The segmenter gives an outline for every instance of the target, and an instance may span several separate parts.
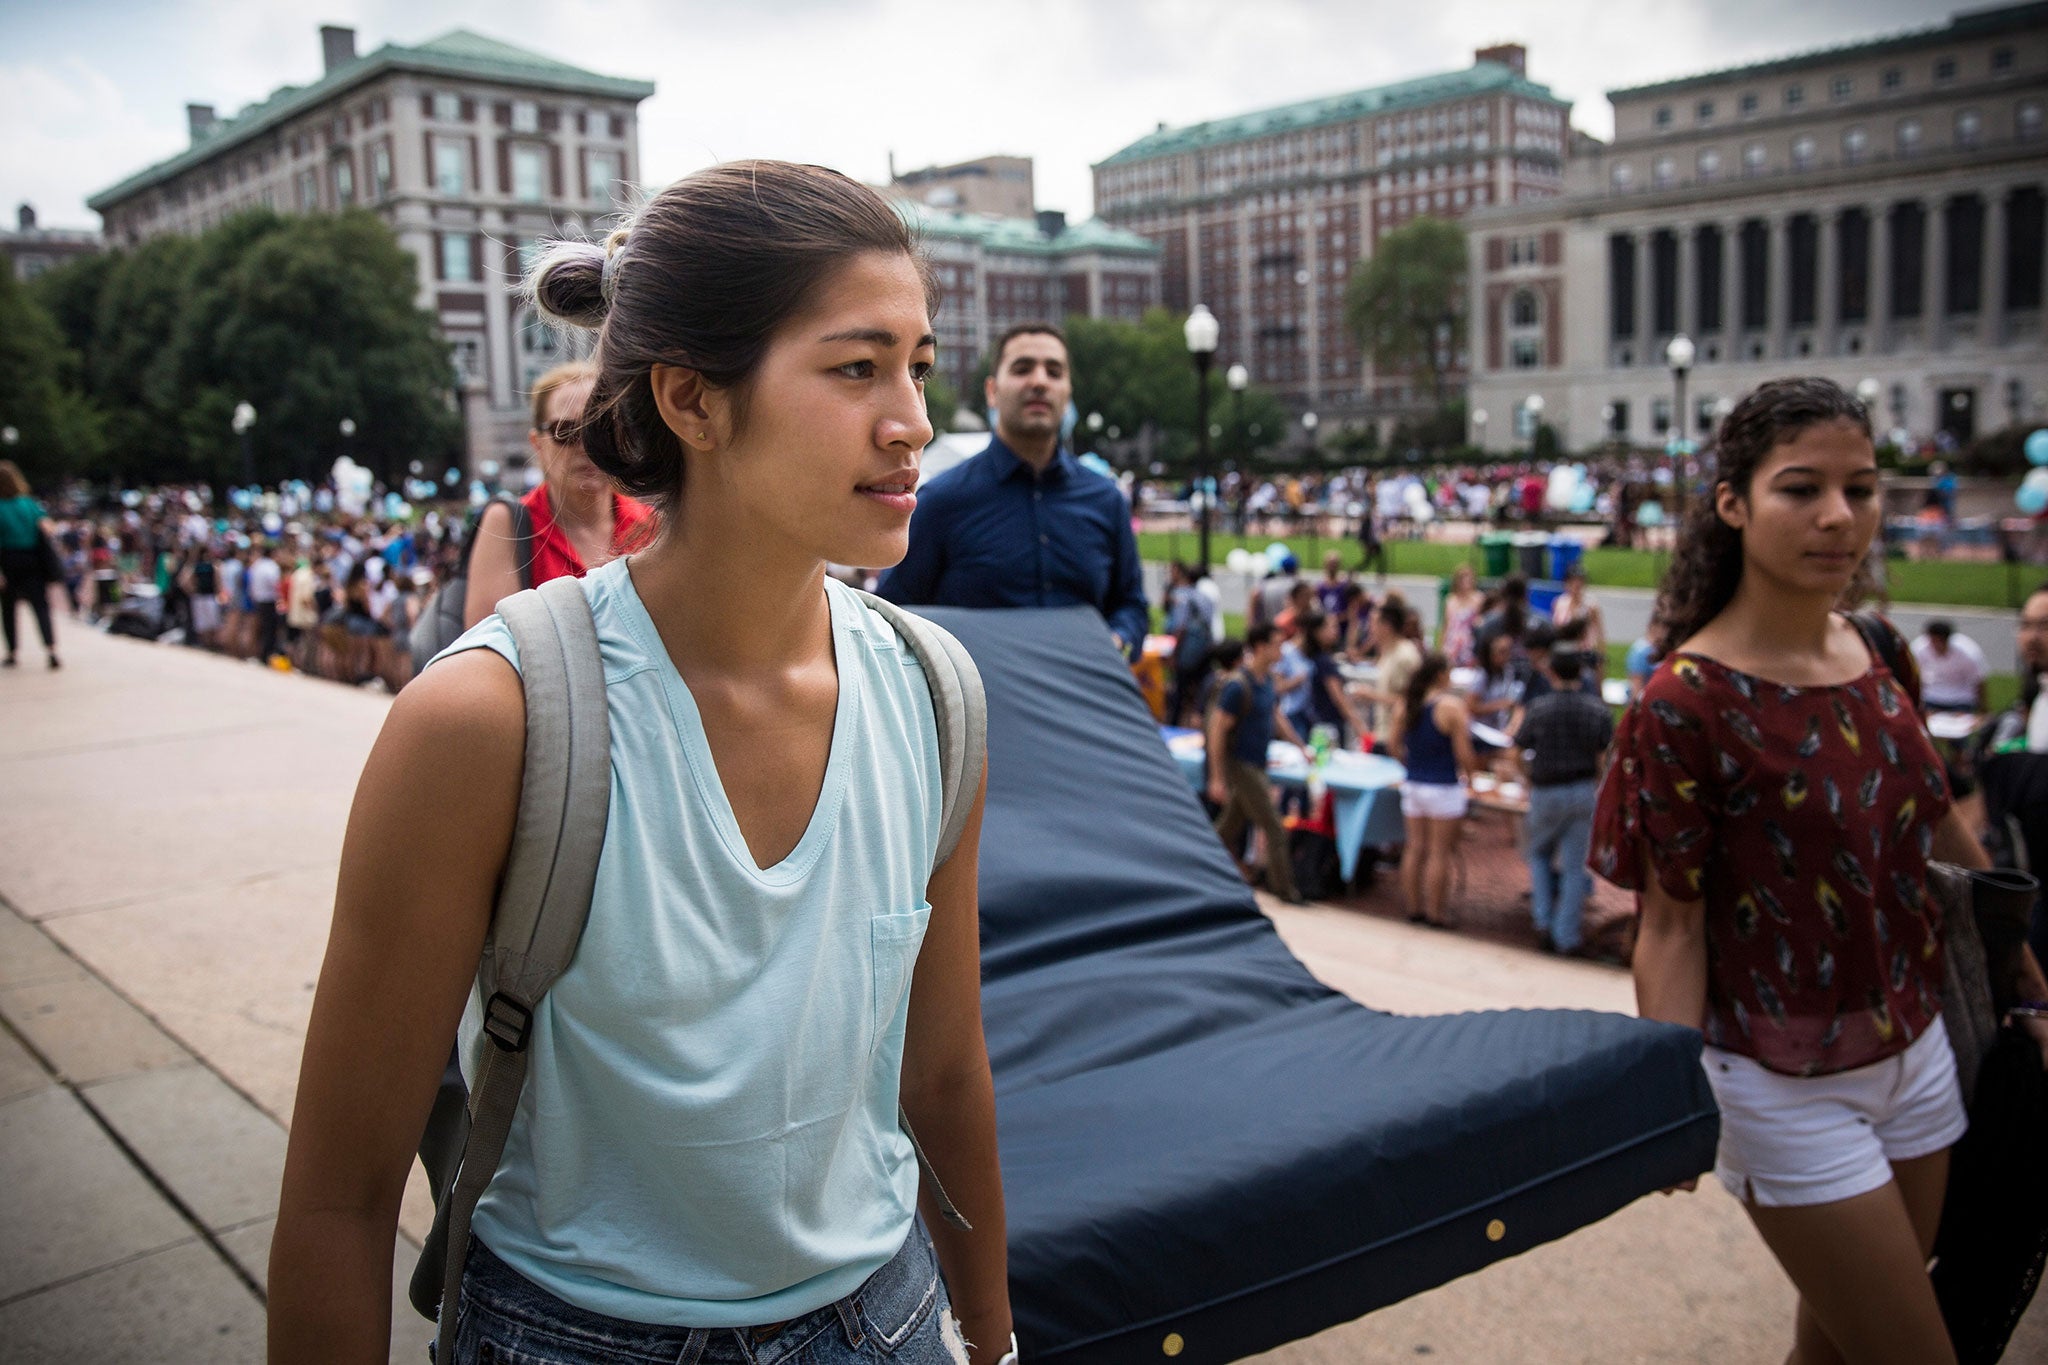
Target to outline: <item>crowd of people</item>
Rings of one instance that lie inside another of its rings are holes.
[[[682,1359],[729,1348],[853,1361],[866,1323],[906,1365],[1014,1365],[992,1085],[980,1028],[975,795],[958,853],[939,851],[935,709],[877,609],[832,582],[832,564],[890,565],[877,590],[902,604],[1093,606],[1128,657],[1152,626],[1127,502],[1059,440],[1073,379],[1059,328],[1027,324],[997,341],[986,396],[997,417],[989,449],[914,494],[933,350],[925,281],[902,219],[868,188],[821,169],[759,162],[703,170],[660,193],[605,244],[563,244],[539,259],[530,288],[548,318],[602,332],[594,362],[552,373],[535,391],[532,440],[541,483],[468,521],[468,507],[393,519],[320,490],[278,489],[223,515],[203,489],[163,489],[113,508],[44,508],[0,465],[0,540],[12,664],[14,605],[61,581],[81,613],[121,612],[124,582],[193,644],[404,689],[366,767],[343,856],[332,941],[313,1011],[268,1282],[273,1354],[292,1359],[383,1352],[397,1199],[436,1085],[461,1084],[450,1044],[517,1051],[543,1098],[518,1110],[502,1168],[476,1209],[453,1358],[565,1326]],[[1225,640],[1214,584],[1177,565],[1164,610],[1177,639],[1172,709],[1207,733],[1207,789],[1226,846],[1264,830],[1269,888],[1297,900],[1265,762],[1273,735],[1384,749],[1404,762],[1402,891],[1411,917],[1442,926],[1472,782],[1489,769],[1527,781],[1531,914],[1551,947],[1573,949],[1590,869],[1638,898],[1634,976],[1641,1015],[1701,1032],[1722,1126],[1716,1172],[1798,1288],[1793,1361],[1955,1360],[1926,1269],[1964,1110],[1940,1009],[1944,949],[1928,864],[1990,865],[1923,722],[1923,708],[1982,703],[1981,672],[1952,629],[1913,643],[1840,611],[1879,530],[1879,474],[1864,406],[1824,379],[1763,384],[1722,425],[1710,496],[1691,500],[1619,722],[1600,698],[1609,634],[1582,576],[1539,612],[1523,579],[1453,578],[1432,630],[1400,592],[1371,590],[1334,557],[1314,579],[1283,558],[1255,592],[1242,640]],[[518,645],[491,605],[521,585],[579,577],[603,656],[613,772],[590,924],[559,1012],[466,1011],[517,824],[527,729]],[[2048,588],[2021,615],[2028,690],[1985,740],[1987,807],[2007,854],[2039,838],[2041,763],[2048,762]],[[462,582],[462,632],[414,671],[409,639],[439,592]],[[1541,511],[1544,479],[1422,485],[1428,506],[1508,498]],[[921,1222],[910,1120],[966,1218]],[[2048,1050],[2048,981],[2028,951],[2013,1024]],[[842,687],[868,697],[858,744],[840,732]],[[1368,490],[1376,505],[1414,507],[1406,475]],[[678,1146],[678,1131],[733,1137]]]

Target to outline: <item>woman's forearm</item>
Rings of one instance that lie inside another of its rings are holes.
[[[1639,1016],[1697,1029],[1703,1026],[1706,1010],[1706,941],[1699,905],[1685,906],[1654,907],[1645,896],[1632,963]]]
[[[1005,1353],[1013,1329],[1008,1292],[1007,1243],[992,1083],[986,1064],[958,1076],[951,1085],[929,1096],[904,1095],[905,1108],[927,1153],[959,1211],[972,1226],[972,1231],[959,1230],[939,1216],[935,1205],[926,1200],[925,1217],[956,1314],[972,1347],[974,1365],[989,1365]]]
[[[272,1247],[268,1275],[269,1360],[279,1365],[316,1362],[320,1365],[383,1365],[390,1353],[391,1290],[397,1209],[387,1217],[334,1213],[295,1212],[288,1207],[281,1210]]]

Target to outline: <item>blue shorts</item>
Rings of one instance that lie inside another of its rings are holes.
[[[664,1365],[850,1365],[854,1362],[891,1362],[895,1365],[966,1365],[936,1259],[923,1225],[916,1224],[900,1252],[851,1295],[802,1317],[763,1328],[711,1329],[635,1324],[571,1306],[525,1279],[474,1238],[462,1283],[452,1356],[454,1365],[617,1365],[660,1362]]]

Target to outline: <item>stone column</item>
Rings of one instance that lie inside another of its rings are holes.
[[[1881,352],[1888,350],[1888,337],[1891,308],[1891,261],[1890,203],[1878,202],[1868,206],[1869,223],[1868,260],[1867,330],[1870,350]]]
[[[1924,253],[1922,293],[1923,345],[1931,349],[1941,346],[1946,340],[1946,276],[1947,258],[1945,197],[1935,196],[1923,201],[1924,229]]]
[[[1839,238],[1841,211],[1839,207],[1829,206],[1815,211],[1816,249],[1816,350],[1823,356],[1834,355],[1837,349],[1841,307],[1841,255]]]
[[[1697,254],[1696,227],[1691,224],[1681,224],[1673,229],[1676,235],[1675,267],[1678,272],[1676,299],[1676,331],[1691,335],[1697,340],[1699,329],[1699,313],[1697,295]]]
[[[1634,244],[1636,289],[1635,308],[1636,357],[1638,365],[1662,365],[1661,356],[1657,354],[1654,340],[1652,291],[1654,283],[1654,272],[1652,267],[1651,230],[1639,228],[1630,234]]]
[[[1786,354],[1790,296],[1789,279],[1789,236],[1788,215],[1782,211],[1768,216],[1767,278],[1768,282],[1767,305],[1768,357],[1773,360],[1783,359]]]
[[[1741,317],[1742,279],[1741,218],[1721,222],[1722,274],[1721,278],[1723,331],[1726,357],[1731,361],[1745,358],[1742,341],[1744,331]]]
[[[2005,300],[2008,241],[2007,208],[2008,186],[1996,185],[1983,190],[1985,207],[1984,218],[1983,272],[1981,282],[1980,335],[1983,345],[1995,348],[2004,344]]]

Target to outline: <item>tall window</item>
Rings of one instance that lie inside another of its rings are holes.
[[[2043,105],[2038,99],[2020,102],[2015,111],[2015,135],[2022,140],[2036,140],[2041,137],[2043,129]]]
[[[391,193],[393,175],[391,153],[388,144],[380,142],[372,148],[371,163],[374,195],[381,201]]]
[[[529,393],[540,376],[565,358],[561,335],[532,311],[523,311],[518,321],[518,349],[521,392]]]
[[[457,282],[473,282],[475,278],[471,238],[467,233],[445,232],[439,235],[443,280]]]
[[[434,119],[445,122],[459,122],[461,114],[461,100],[456,94],[444,92],[434,94],[433,101]]]
[[[539,129],[539,115],[537,103],[530,100],[517,100],[512,103],[510,113],[510,122],[511,130],[516,133],[537,133]]]
[[[1810,135],[1802,135],[1794,139],[1791,148],[1791,158],[1793,166],[1797,169],[1807,169],[1813,166],[1817,150],[1816,139]]]
[[[354,202],[353,166],[352,161],[345,157],[334,162],[334,177],[337,206],[345,208]]]
[[[1897,148],[1902,153],[1910,153],[1918,148],[1922,137],[1922,124],[1918,118],[1909,117],[1901,120],[1897,126]]]
[[[512,149],[511,158],[514,199],[524,203],[540,203],[544,197],[544,150],[538,146],[519,145]]]
[[[617,156],[609,152],[592,152],[588,154],[587,169],[590,199],[602,202],[610,202],[613,197],[614,186],[618,176]]]
[[[1537,300],[1533,291],[1525,289],[1519,291],[1513,296],[1511,306],[1511,325],[1521,327],[1536,325],[1538,320]]]
[[[448,138],[437,138],[434,142],[434,154],[435,188],[440,194],[456,196],[466,193],[466,148],[459,140]]]
[[[1955,140],[1957,145],[1963,147],[1974,147],[1978,142],[1981,132],[1981,117],[1975,109],[1964,109],[1955,115]]]
[[[1867,151],[1868,135],[1862,127],[1852,127],[1844,132],[1842,147],[1844,162],[1848,164],[1855,164],[1863,159]]]
[[[1722,166],[1721,154],[1714,148],[1707,148],[1700,151],[1697,158],[1697,168],[1698,178],[1702,181],[1711,181],[1719,178]]]
[[[312,212],[319,208],[317,172],[309,169],[300,172],[297,177],[297,208],[303,212]]]
[[[1768,150],[1763,142],[1752,142],[1745,146],[1742,157],[1744,173],[1748,175],[1760,174],[1766,167],[1768,160]]]
[[[1676,178],[1675,161],[1672,157],[1665,156],[1657,158],[1653,167],[1653,182],[1658,188],[1667,187],[1673,184]]]

